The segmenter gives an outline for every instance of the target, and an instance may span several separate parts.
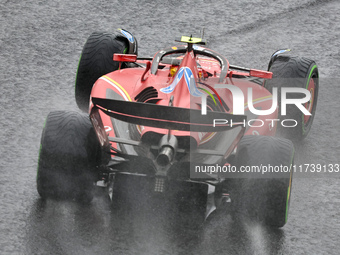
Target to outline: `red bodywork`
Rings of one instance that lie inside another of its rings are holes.
[[[152,73],[151,64],[148,60],[136,60],[142,67],[127,68],[115,71],[107,74],[98,79],[92,88],[90,106],[89,112],[91,113],[93,107],[92,98],[110,98],[109,94],[113,92],[115,99],[136,102],[139,94],[147,88],[152,87],[157,90],[157,98],[151,97],[143,102],[159,105],[169,106],[170,100],[172,107],[188,108],[201,110],[201,98],[193,95],[189,90],[189,86],[184,76],[178,81],[174,89],[171,93],[164,93],[160,90],[170,86],[178,76],[180,70],[191,70],[198,91],[205,94],[204,90],[216,95],[216,103],[220,105],[222,100],[227,107],[219,108],[228,113],[233,113],[233,95],[229,89],[224,89],[214,88],[216,84],[221,83],[221,66],[218,60],[210,57],[204,56],[192,50],[175,57],[181,65],[164,63],[160,60],[156,59],[159,52],[155,55],[153,61],[160,61],[159,66],[155,73]],[[244,71],[230,70],[228,62],[227,74],[222,80],[222,84],[228,84],[236,86],[241,89],[244,95],[244,102],[245,114],[248,118],[246,125],[245,135],[264,135],[271,136],[275,135],[277,122],[272,120],[278,119],[278,115],[277,108],[273,114],[262,116],[256,116],[250,113],[248,107],[248,88],[252,88],[253,94],[253,104],[256,109],[266,110],[271,108],[272,104],[271,93],[261,85],[248,79],[252,76],[263,78],[271,78],[272,73],[253,69],[248,72]],[[189,136],[195,139],[198,147],[210,142],[216,133],[214,132],[195,132],[172,130],[172,135],[179,137],[184,137]],[[107,136],[112,137],[116,137],[115,128],[110,116],[99,110],[100,117]],[[158,128],[138,125],[136,126],[141,138],[146,134],[150,132],[162,134],[167,134],[169,130]],[[230,154],[236,144],[227,144],[225,158]],[[134,61],[134,57],[130,56],[124,59],[120,56],[115,56],[116,60]],[[96,129],[98,136],[104,136],[103,131]],[[113,148],[117,148],[116,142],[110,142]],[[255,121],[247,123],[252,119],[258,119]],[[208,148],[213,148],[213,144]]]

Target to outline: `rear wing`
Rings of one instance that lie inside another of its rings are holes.
[[[247,117],[244,115],[235,115],[223,112],[217,112],[207,111],[207,115],[202,115],[200,110],[167,106],[146,103],[122,101],[120,100],[106,99],[93,97],[92,101],[95,106],[106,114],[116,119],[134,124],[159,128],[175,130],[199,132],[216,132],[229,130],[239,126],[243,127]],[[215,120],[219,120],[227,120],[227,123],[233,123],[231,124],[215,125]]]

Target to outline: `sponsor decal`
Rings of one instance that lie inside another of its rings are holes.
[[[167,87],[160,89],[161,92],[168,94],[168,93],[172,93],[176,87],[183,77],[184,77],[186,84],[191,95],[195,96],[196,97],[204,97],[205,94],[199,91],[200,90],[204,91],[206,93],[211,97],[215,104],[216,105],[218,104],[217,103],[213,95],[206,89],[199,87],[197,87],[196,82],[194,78],[192,70],[188,67],[181,67],[174,78],[173,82]],[[222,106],[222,102],[220,97],[215,89],[208,85],[203,83],[199,83],[203,85],[204,85],[214,92],[218,99]]]
[[[161,92],[168,94],[168,93],[172,93],[176,87],[184,76],[185,82],[189,90],[190,94],[196,97],[199,97],[203,95],[203,93],[198,90],[193,74],[192,70],[188,67],[181,67],[179,71],[177,73],[172,83],[167,87],[160,89]]]

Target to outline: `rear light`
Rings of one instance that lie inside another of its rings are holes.
[[[157,192],[163,193],[165,190],[165,178],[163,177],[156,177],[155,180],[155,184],[154,191]]]

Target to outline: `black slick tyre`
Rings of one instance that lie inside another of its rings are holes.
[[[280,115],[280,120],[291,119],[295,120],[297,122],[288,121],[286,126],[291,126],[289,127],[284,127],[281,125],[278,126],[278,134],[282,137],[295,141],[299,141],[305,138],[308,134],[311,128],[316,111],[319,88],[319,79],[318,68],[314,61],[306,58],[294,57],[283,55],[275,58],[271,65],[269,71],[273,72],[273,78],[270,80],[266,80],[265,86],[271,93],[274,88],[278,88],[278,103],[281,108],[281,88],[291,87],[307,89],[311,94],[311,100],[303,105],[311,114],[310,116],[303,114],[296,106],[291,104],[287,105],[286,116]],[[301,93],[287,94],[289,99],[301,98]],[[290,127],[295,125],[295,127]]]
[[[88,112],[90,94],[93,86],[97,79],[106,74],[119,69],[119,63],[113,60],[113,54],[118,53],[125,53],[128,49],[128,44],[125,39],[114,33],[93,32],[88,38],[83,48],[78,67],[75,85],[75,97],[78,108],[85,112]]]
[[[88,116],[83,115],[76,112],[55,111],[50,113],[46,119],[45,126],[42,133],[39,157],[37,173],[37,190],[41,197],[45,199],[49,198],[62,199],[74,199],[88,201],[92,200],[92,193],[96,178],[95,167],[100,156],[100,147]]]
[[[245,217],[253,221],[273,227],[283,227],[287,222],[292,181],[292,172],[291,168],[294,158],[294,148],[292,142],[287,139],[274,137],[260,136],[245,136],[241,140],[236,153],[235,163],[238,169],[257,169],[267,165],[268,172],[270,166],[274,169],[279,169],[285,167],[286,172],[282,171],[277,172],[273,170],[271,174],[264,176],[260,173],[254,174],[248,171],[243,178],[232,179],[233,187],[231,197],[234,210],[237,216]]]

